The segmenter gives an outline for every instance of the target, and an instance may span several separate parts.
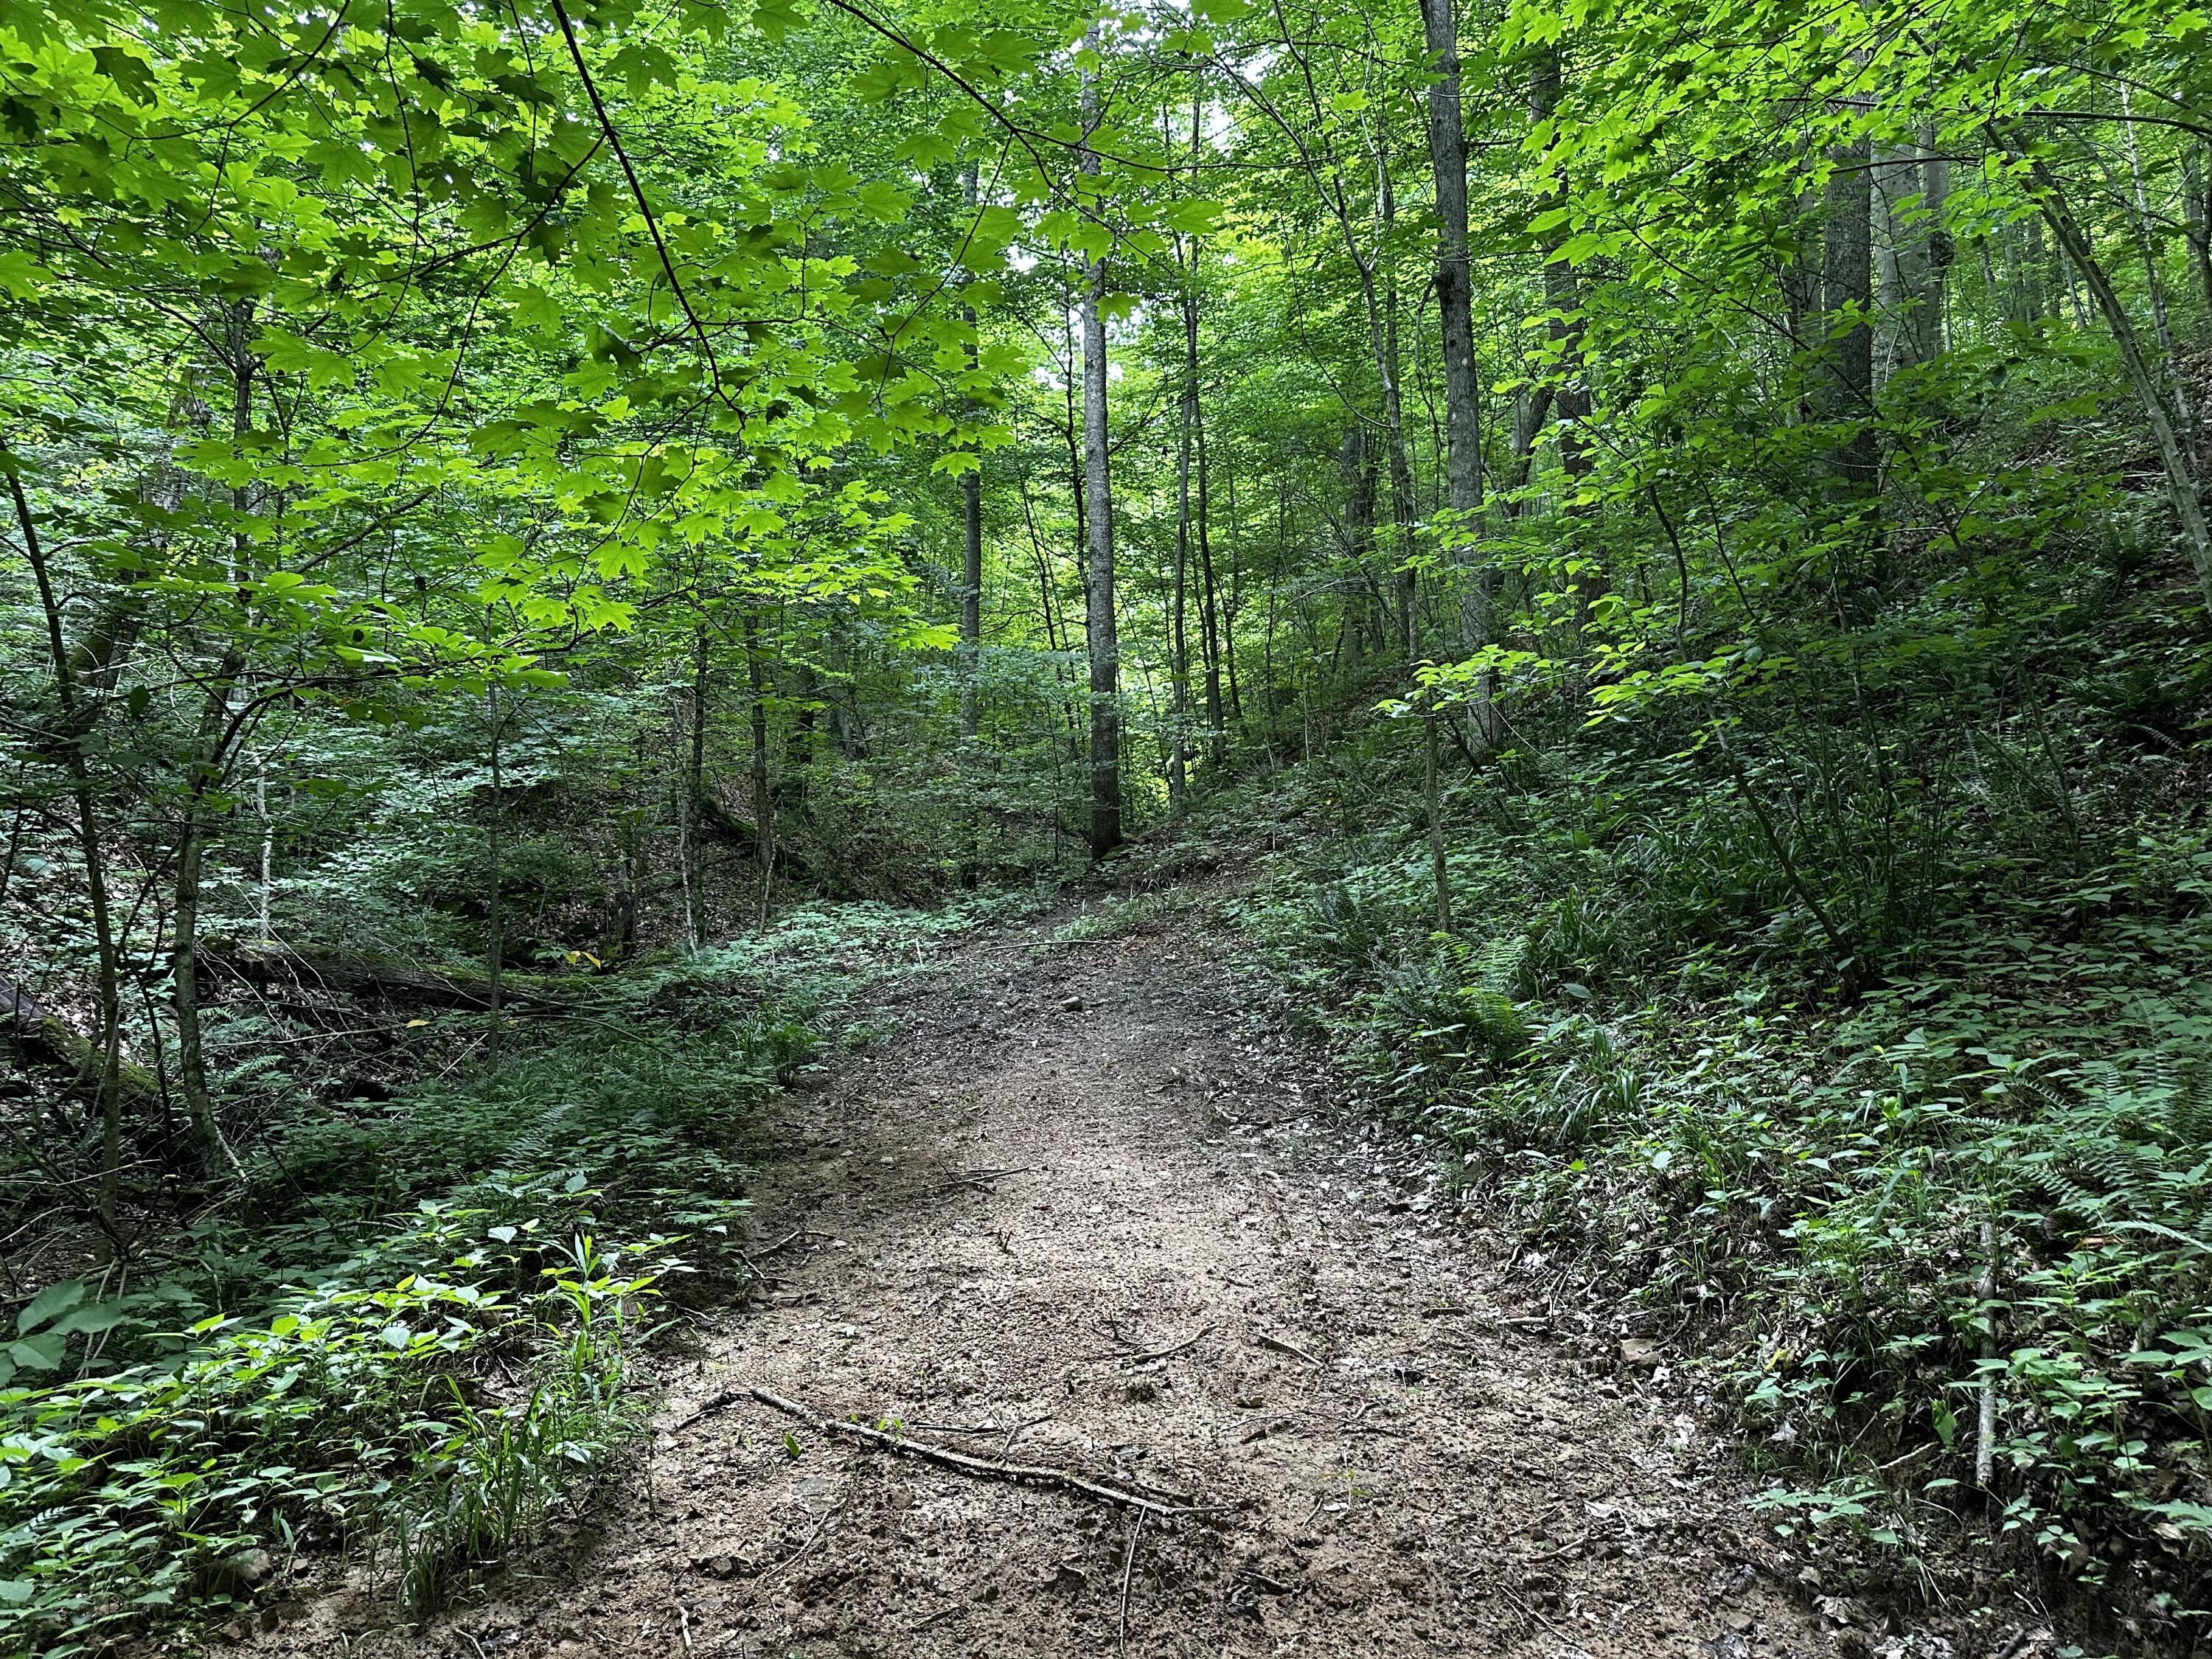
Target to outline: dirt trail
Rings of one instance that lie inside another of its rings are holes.
[[[1720,1447],[1640,1371],[1577,1368],[1486,1294],[1498,1275],[1411,1150],[1332,1115],[1319,1080],[1236,1010],[1225,935],[1178,921],[1176,931],[1077,945],[997,936],[958,951],[943,984],[908,991],[875,1054],[782,1107],[757,1226],[763,1242],[816,1229],[772,1258],[769,1299],[715,1324],[672,1378],[650,1470],[470,1606],[414,1636],[352,1637],[349,1651],[512,1655],[1186,1655],[1813,1656],[1838,1651],[1763,1567]],[[1056,1465],[1235,1508],[1141,1525],[1099,1501],[938,1469],[824,1437],[746,1396],[750,1385],[977,1455]]]

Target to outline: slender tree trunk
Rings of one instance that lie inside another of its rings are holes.
[[[2150,205],[2132,112],[2131,95],[2124,82],[2121,92],[2123,111],[2130,118],[2122,122],[2122,130],[2130,167],[2136,230],[2143,267],[2146,291],[2162,354],[2162,362],[2179,437],[2185,452],[2195,454],[2197,420],[2186,377],[2179,372],[2179,357],[2160,269],[2160,228]]]
[[[2212,611],[2212,526],[2208,526],[2194,461],[2167,408],[2158,376],[2143,351],[2130,315],[2098,258],[2089,237],[2072,215],[2058,181],[2040,160],[2031,160],[2030,173],[2039,210],[2073,267],[2079,271],[2118,348],[2124,371],[2143,410],[2166,476],[2169,493],[2204,603]]]
[[[502,980],[504,945],[503,875],[503,763],[502,745],[504,715],[496,684],[486,687],[489,726],[489,761],[491,794],[488,819],[489,878],[487,942],[488,998],[487,1054],[496,1060],[502,1042]]]
[[[1228,580],[1223,598],[1219,648],[1217,659],[1225,684],[1228,714],[1242,726],[1244,719],[1239,687],[1236,643],[1244,568],[1241,550],[1241,534],[1235,495],[1235,474],[1233,467],[1227,476],[1227,509],[1231,541]],[[1201,538],[1201,555],[1206,554],[1206,542]],[[1208,560],[1208,581],[1211,586],[1211,565]]]
[[[2212,179],[2208,179],[2205,149],[2193,142],[2184,145],[2182,157],[2184,227],[2193,270],[2206,315],[2205,334],[2212,334]]]
[[[1438,224],[1436,291],[1442,339],[1445,404],[1445,501],[1453,535],[1472,538],[1478,528],[1484,493],[1480,392],[1474,340],[1468,221],[1467,149],[1462,113],[1461,74],[1453,0],[1421,0],[1425,36],[1434,79],[1428,92],[1427,124]],[[1461,651],[1471,655],[1491,642],[1493,585],[1477,553],[1462,555],[1459,616]],[[1486,747],[1494,743],[1494,674],[1486,672],[1476,680],[1469,716],[1477,741]]]
[[[696,949],[696,911],[693,889],[694,844],[697,836],[696,814],[699,803],[688,787],[688,767],[684,757],[688,746],[690,693],[679,689],[672,694],[670,709],[670,740],[672,752],[671,792],[677,835],[677,865],[685,949]]]
[[[1923,129],[1923,206],[1927,217],[1924,231],[1928,274],[1928,306],[1922,340],[1929,358],[1948,349],[1949,337],[1948,321],[1948,274],[1955,258],[1955,244],[1948,226],[1948,198],[1950,191],[1950,162],[1942,150],[1940,129],[1932,123]]]
[[[1542,252],[1548,336],[1557,359],[1550,389],[1552,410],[1558,422],[1558,454],[1567,494],[1568,558],[1577,625],[1587,647],[1591,640],[1596,606],[1607,587],[1599,554],[1587,533],[1588,507],[1577,498],[1591,470],[1585,431],[1592,410],[1583,358],[1584,328],[1578,272],[1560,252],[1566,237],[1563,226],[1546,234]],[[1531,70],[1529,105],[1532,119],[1540,124],[1555,117],[1561,97],[1563,66],[1559,48],[1555,45],[1541,49]],[[1555,180],[1540,200],[1547,210],[1566,204],[1565,182]]]
[[[1189,658],[1188,625],[1188,592],[1192,561],[1194,465],[1200,402],[1196,293],[1196,250],[1194,244],[1183,276],[1181,306],[1184,333],[1183,374],[1180,397],[1177,467],[1177,517],[1170,602],[1170,635],[1171,701],[1174,740],[1168,779],[1171,816],[1180,817],[1183,811],[1189,759]],[[1184,244],[1178,236],[1176,250],[1179,267],[1183,265]]]
[[[981,459],[978,455],[975,466],[962,476],[963,533],[961,628],[962,671],[959,722],[963,767],[975,763],[974,750],[980,730],[981,649],[983,544]],[[983,824],[978,801],[970,805],[966,828],[968,848],[959,875],[963,888],[975,888],[980,878],[979,851]],[[979,164],[971,160],[963,173],[963,200],[971,215],[978,204],[980,186]],[[971,373],[980,367],[980,341],[971,339],[968,358]],[[974,306],[963,305],[963,315],[970,331],[977,325]]]
[[[1368,614],[1367,592],[1375,586],[1370,560],[1374,550],[1376,486],[1375,459],[1366,428],[1356,423],[1347,428],[1340,455],[1340,469],[1346,493],[1345,535],[1347,553],[1359,585],[1357,613],[1351,616],[1349,632],[1353,673],[1358,674],[1365,643],[1365,629],[1359,618]],[[1353,613],[1354,599],[1348,593],[1346,599],[1346,613]]]
[[[100,1125],[100,1160],[96,1198],[97,1212],[112,1244],[120,1169],[121,1085],[120,963],[114,933],[95,797],[82,740],[93,713],[80,705],[77,678],[62,633],[61,611],[30,504],[16,471],[5,472],[21,537],[41,605],[54,673],[55,693],[64,732],[63,760],[69,776],[94,933],[100,1072],[95,1095]]]
[[[979,691],[982,580],[982,520],[980,465],[963,474],[963,544],[961,630],[963,657],[960,732],[963,741],[972,743],[979,730]],[[963,200],[972,214],[979,194],[979,165],[971,160],[963,173]],[[973,305],[964,305],[963,316],[971,331],[977,323]],[[969,351],[969,368],[974,371],[979,364],[978,343],[971,342]]]
[[[173,1011],[177,1027],[179,1082],[204,1170],[212,1173],[227,1164],[238,1173],[238,1161],[222,1133],[207,1080],[198,975],[198,933],[205,844],[211,830],[209,797],[216,792],[228,767],[232,695],[246,661],[244,652],[234,645],[224,651],[205,695],[187,764],[175,886],[171,958]],[[232,379],[232,416],[234,453],[242,456],[252,428],[254,360],[247,336],[252,301],[237,301],[226,313],[227,363]],[[232,580],[242,581],[252,544],[242,522],[233,532]],[[240,483],[232,489],[232,507],[241,520],[254,506],[250,484]]]
[[[1403,428],[1398,286],[1394,266],[1387,267],[1384,285],[1384,349],[1388,364],[1385,399],[1395,562],[1394,585],[1400,647],[1409,666],[1421,657],[1418,580],[1414,562],[1418,509]],[[1386,236],[1395,226],[1395,197],[1386,177],[1383,194]]]
[[[687,945],[696,950],[704,941],[707,924],[701,824],[705,798],[704,750],[708,716],[708,658],[707,630],[702,623],[695,635],[693,678],[689,700],[688,751],[684,784],[685,838],[683,870]]]
[[[1827,454],[1830,498],[1844,507],[1869,500],[1877,489],[1880,457],[1874,417],[1873,155],[1870,139],[1860,135],[1829,151],[1834,168],[1824,188],[1821,319],[1824,371],[1816,412],[1837,431]],[[1869,530],[1866,569],[1836,571],[1838,587],[1856,592],[1857,604],[1869,605],[1890,580],[1891,537]]]
[[[1386,155],[1378,146],[1375,157],[1381,228],[1376,270],[1366,281],[1371,337],[1382,394],[1386,461],[1390,485],[1393,533],[1392,600],[1395,605],[1397,641],[1408,666],[1419,657],[1419,598],[1414,566],[1414,526],[1418,514],[1405,436],[1399,322],[1399,295],[1394,252],[1395,216],[1395,185]]]
[[[1051,562],[1037,526],[1029,481],[1025,472],[1020,483],[1024,520],[1038,574],[1042,615],[1050,650],[1061,660],[1055,665],[1054,685],[1066,687],[1071,671],[1064,654],[1072,649],[1072,637],[1062,623],[1057,622],[1054,601]],[[1075,710],[1072,688],[1056,701],[1066,726],[1068,760],[1079,760],[1083,734]],[[1055,752],[1055,775],[1060,763]]]
[[[1179,819],[1184,813],[1187,783],[1188,705],[1188,652],[1187,619],[1187,590],[1191,558],[1193,459],[1198,392],[1194,355],[1194,317],[1188,272],[1183,299],[1187,345],[1179,416],[1177,470],[1177,518],[1171,580],[1170,634],[1172,740],[1167,775],[1170,816]]]
[[[259,940],[264,947],[273,943],[271,909],[273,876],[274,826],[268,805],[266,757],[256,762],[256,808],[261,824],[258,919]]]
[[[761,884],[759,903],[760,920],[765,924],[770,914],[777,816],[769,776],[768,714],[764,664],[761,652],[757,617],[749,611],[744,620],[744,642],[747,657],[750,744],[750,784],[756,817],[757,846]]]
[[[1080,316],[1084,364],[1084,438],[1087,519],[1086,628],[1090,660],[1091,805],[1090,844],[1094,859],[1104,857],[1122,842],[1120,764],[1118,621],[1115,610],[1114,528],[1110,492],[1106,345],[1102,306],[1107,286],[1103,254],[1087,258]],[[1102,170],[1099,158],[1089,142],[1100,119],[1097,70],[1085,69],[1081,76],[1080,109],[1084,137],[1078,165],[1085,176],[1096,179]],[[1086,36],[1086,46],[1094,55],[1100,48],[1100,29],[1094,22]]]
[[[1196,470],[1196,525],[1200,590],[1200,643],[1203,659],[1205,712],[1208,765],[1218,774],[1225,763],[1225,736],[1222,691],[1224,641],[1218,620],[1217,587],[1210,536],[1210,473],[1206,431],[1202,403],[1195,401],[1193,407]],[[1197,358],[1197,318],[1194,306],[1186,318],[1186,348],[1195,378]],[[1234,538],[1234,493],[1232,471],[1229,499]]]
[[[239,1161],[222,1134],[208,1084],[198,975],[198,932],[206,842],[212,829],[209,799],[219,788],[228,766],[231,698],[237,678],[245,667],[245,654],[234,647],[224,653],[206,692],[189,757],[175,876],[171,957],[172,1006],[178,1039],[178,1079],[204,1170],[211,1174],[223,1168],[240,1174]]]

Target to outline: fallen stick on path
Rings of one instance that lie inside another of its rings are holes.
[[[1112,1360],[1119,1364],[1131,1366],[1150,1363],[1179,1354],[1192,1347],[1212,1332],[1215,1327],[1210,1324],[1201,1328],[1188,1338],[1168,1346],[1146,1352],[1129,1354],[1108,1354],[1095,1356],[1095,1361]]]
[[[727,1407],[742,1396],[737,1389],[725,1389],[709,1399],[684,1418],[665,1431],[672,1436],[690,1427],[708,1416]]]
[[[1263,1333],[1256,1336],[1259,1345],[1267,1349],[1291,1356],[1314,1365],[1321,1366],[1326,1364],[1323,1360],[1291,1342]]]
[[[842,1434],[890,1452],[975,1475],[1059,1486],[1140,1511],[1164,1516],[1201,1512],[1218,1506],[1162,1503],[1060,1468],[1020,1465],[981,1458],[889,1433],[857,1423],[826,1419],[764,1388],[755,1386],[747,1390],[754,1399],[802,1422],[824,1434]]]
[[[1036,1166],[1017,1166],[1013,1168],[981,1170],[968,1172],[923,1190],[927,1193],[950,1190],[967,1186],[986,1187],[991,1182],[1006,1176],[1033,1171]]]
[[[1118,1649],[1126,1654],[1128,1635],[1128,1613],[1134,1562],[1145,1519],[1144,1512],[1139,1510],[1136,1515],[1132,1527],[1121,1585]]]
[[[772,1243],[750,1253],[741,1250],[737,1253],[757,1278],[765,1278],[757,1265],[757,1260],[777,1254],[802,1237],[830,1237],[833,1235],[801,1226]]]

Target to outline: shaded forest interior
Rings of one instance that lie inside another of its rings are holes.
[[[15,1324],[0,1362],[0,1650],[96,1654],[219,1624],[298,1556],[350,1551],[402,1609],[430,1609],[617,1462],[641,1422],[640,1354],[664,1321],[742,1289],[755,1109],[878,1036],[865,994],[968,931],[1028,921],[1078,883],[1111,929],[1206,872],[1285,1024],[1328,1051],[1350,1097],[1429,1147],[1559,1297],[1690,1349],[1709,1410],[1741,1430],[1759,1522],[1936,1598],[2039,1597],[2086,1653],[2202,1653],[2212,1588],[2212,20],[2171,3],[1991,4],[1207,0],[1115,9],[901,0],[157,4],[0,3],[0,788],[1,1216]]]

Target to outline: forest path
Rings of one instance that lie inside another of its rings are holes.
[[[699,1352],[676,1364],[651,1466],[573,1531],[403,1648],[465,1656],[1158,1655],[1811,1656],[1837,1650],[1754,1564],[1725,1449],[1639,1374],[1576,1364],[1488,1298],[1499,1266],[1471,1241],[1415,1150],[1333,1114],[1311,1066],[1237,1010],[1229,935],[1184,913],[1158,931],[1084,944],[998,933],[954,948],[942,978],[893,992],[893,1035],[822,1085],[781,1103],[756,1220],[763,1243],[815,1229],[769,1259],[767,1299],[707,1328]],[[1133,1543],[1127,1514],[1086,1498],[957,1474],[829,1438],[753,1400],[758,1385],[832,1418],[900,1419],[913,1437],[985,1457],[1061,1465],[1124,1486],[1143,1482],[1234,1508],[1206,1518],[1147,1519]]]

